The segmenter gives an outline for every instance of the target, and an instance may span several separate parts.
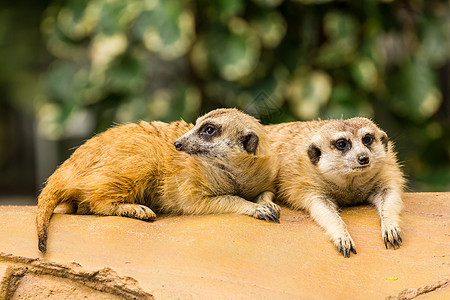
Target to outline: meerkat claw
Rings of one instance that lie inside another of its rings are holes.
[[[271,220],[275,222],[280,223],[279,219],[280,215],[279,212],[278,212],[272,208],[270,208],[271,213],[272,211],[271,218],[272,216]]]
[[[395,246],[395,242],[394,237],[391,237],[389,240],[389,241],[391,244],[394,250],[396,249]]]
[[[394,236],[394,239],[397,244],[397,247],[400,248],[399,240],[398,240],[397,236]]]
[[[279,207],[276,207],[275,209],[276,217],[279,218],[280,218],[280,214],[281,214]]]
[[[344,258],[346,257],[350,257],[350,252],[346,246],[342,246],[341,242],[338,246],[338,253],[341,253],[342,252]]]
[[[337,247],[338,249],[338,253],[342,253],[343,257],[350,257],[350,253],[353,252],[355,254],[357,254],[357,252],[353,245],[350,245],[350,247],[348,247],[342,244],[342,242],[340,242]]]
[[[266,215],[260,214],[259,216],[258,214],[258,219],[267,221],[268,223],[270,221],[268,217]]]
[[[386,249],[388,249],[389,248],[388,243],[392,246],[393,249],[399,248],[402,241],[400,234],[397,229],[394,229],[390,231],[390,233],[386,231],[383,238],[384,238],[384,241]]]
[[[272,217],[272,221],[278,223],[280,223],[279,219],[276,214],[273,214]]]
[[[269,214],[271,213],[265,214],[261,213],[257,215],[257,219],[264,220],[268,222],[278,222],[279,224],[279,221],[275,214],[273,213]]]

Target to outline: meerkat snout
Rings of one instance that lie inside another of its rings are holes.
[[[177,141],[175,142],[174,143],[175,149],[178,151],[182,151],[182,143],[178,141]]]
[[[235,130],[236,125],[228,119],[220,118],[215,118],[215,120],[209,120],[200,119],[192,130],[191,130],[178,139],[174,144],[176,150],[185,152],[191,155],[196,155],[212,157],[227,157],[233,153],[237,154],[244,151],[249,154],[256,155],[260,139],[258,135],[252,128],[248,127],[241,130]],[[231,148],[235,150],[230,152]]]
[[[191,130],[179,138],[174,144],[176,150],[186,152],[187,154],[194,155],[206,156],[217,157],[214,153],[214,148],[219,146],[215,144],[221,143],[222,139],[221,138],[218,142],[216,138],[222,136],[222,126],[218,124],[208,123],[207,122],[200,125],[197,125]]]
[[[366,166],[370,163],[370,159],[367,155],[363,154],[357,157],[358,163],[362,166]]]

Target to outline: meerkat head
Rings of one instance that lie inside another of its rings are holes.
[[[236,109],[216,109],[198,118],[195,125],[192,129],[177,140],[174,144],[176,150],[183,151],[191,155],[201,156],[213,158],[226,158],[234,154],[244,153],[252,155],[263,153],[266,141],[263,126],[254,118]]]
[[[365,174],[370,174],[381,167],[389,150],[388,145],[389,141],[385,132],[380,129],[371,121],[365,118],[354,118],[346,120],[332,120],[326,123],[312,139],[312,142],[307,149],[307,153],[311,163],[317,167],[322,175],[326,177],[327,179],[336,183],[347,181],[348,177],[361,176]]]

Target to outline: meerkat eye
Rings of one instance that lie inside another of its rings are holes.
[[[372,144],[374,140],[374,136],[370,134],[366,134],[362,139],[363,144],[367,146],[368,146]]]
[[[215,126],[211,125],[209,125],[205,126],[201,131],[201,134],[209,135],[213,135],[216,131],[216,130]]]
[[[348,140],[344,139],[340,139],[335,142],[335,146],[337,149],[342,151],[345,150],[349,149],[351,146],[350,142]]]

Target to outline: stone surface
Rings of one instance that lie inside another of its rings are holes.
[[[422,298],[450,298],[450,193],[409,193],[404,196],[405,208],[403,215],[402,233],[403,243],[400,249],[386,250],[381,238],[380,223],[375,209],[371,206],[361,206],[342,209],[342,215],[355,242],[358,254],[345,259],[340,255],[319,227],[303,213],[282,207],[281,224],[270,223],[239,215],[223,215],[162,217],[152,223],[120,217],[105,217],[55,214],[52,219],[49,232],[48,251],[44,257],[38,250],[34,219],[36,207],[0,206],[0,252],[14,255],[14,259],[5,259],[5,255],[0,257],[0,274],[5,282],[6,266],[27,265],[27,259],[40,264],[48,262],[65,265],[71,262],[78,262],[87,273],[107,267],[117,272],[120,278],[131,277],[137,280],[136,287],[159,299],[175,298],[190,299],[248,298],[255,299],[296,299],[300,298],[317,299],[329,298],[338,299]],[[64,280],[65,292],[69,293],[79,283],[76,278],[64,278],[64,272],[51,278],[46,278],[49,274],[40,275],[44,281],[48,279],[49,283],[46,287],[51,287],[55,280]],[[40,272],[24,275],[17,288],[15,296],[30,290],[26,285],[31,286]],[[16,257],[28,258],[23,260]]]
[[[54,276],[46,275],[33,275],[25,275],[19,285],[11,300],[28,299],[38,300],[43,299],[73,299],[75,294],[78,299],[88,299],[91,297],[100,300],[118,300],[122,299],[121,297],[102,292],[97,291],[86,287],[81,284],[66,279],[56,278]]]
[[[80,265],[76,263],[61,264],[38,258],[29,258],[2,253],[0,253],[0,264],[5,270],[0,278],[0,299],[45,299],[49,298],[58,299],[94,299],[98,300],[109,299],[153,299],[153,297],[139,288],[136,281],[132,278],[119,276],[115,271],[110,268],[106,267],[102,269],[91,271],[85,269]]]

